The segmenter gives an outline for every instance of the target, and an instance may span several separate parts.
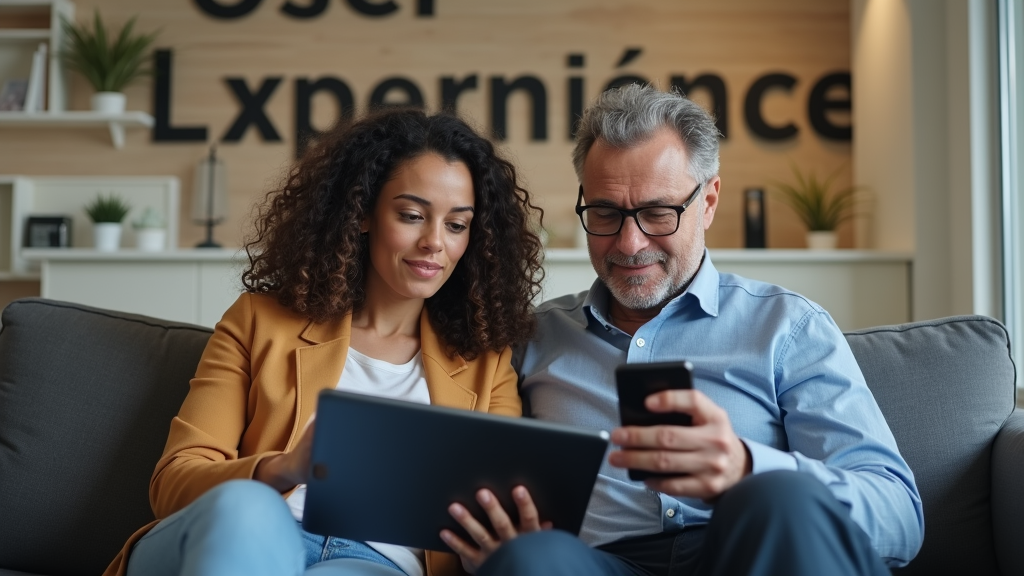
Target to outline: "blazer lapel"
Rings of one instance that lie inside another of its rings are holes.
[[[298,348],[296,352],[297,393],[296,419],[288,448],[298,441],[301,432],[311,416],[315,413],[318,396],[321,390],[336,388],[346,360],[351,338],[351,313],[339,320],[322,324],[310,322],[299,337],[312,345]]]
[[[421,314],[420,327],[421,350],[427,386],[432,404],[471,410],[476,407],[477,394],[458,382],[457,375],[469,368],[467,363],[460,355],[449,355],[444,344],[431,325],[428,316],[426,307]]]

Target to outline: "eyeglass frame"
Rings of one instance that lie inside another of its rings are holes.
[[[654,205],[631,209],[623,209],[612,206],[598,205],[582,205],[583,197],[583,188],[581,183],[579,187],[579,193],[575,210],[586,233],[592,235],[602,237],[614,236],[620,233],[627,216],[633,218],[639,230],[648,237],[656,237],[671,236],[677,232],[681,221],[681,216],[690,205],[699,195],[705,183],[701,181],[685,202],[679,205]],[[672,232],[661,234],[653,234],[646,231],[639,220],[638,215],[641,211],[660,208],[674,210],[677,215],[676,225]],[[604,234],[593,233],[587,228],[584,218],[584,212],[591,208],[611,209],[620,212],[620,224],[615,232]]]

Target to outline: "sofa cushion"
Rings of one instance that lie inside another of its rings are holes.
[[[1009,337],[1003,325],[993,319],[979,316],[962,316],[886,327],[873,328],[846,334],[868,383],[896,439],[899,449],[914,473],[922,497],[925,519],[925,539],[921,552],[910,565],[895,572],[900,574],[955,575],[970,574],[974,576],[997,574],[990,509],[992,440],[1013,410],[1015,401],[1015,369],[1009,353]]]
[[[0,524],[0,568],[55,575],[100,574],[134,531],[154,518],[148,500],[148,481],[163,448],[171,420],[183,401],[211,329],[51,300],[34,298],[14,301],[3,312],[0,334],[0,500],[4,507]]]

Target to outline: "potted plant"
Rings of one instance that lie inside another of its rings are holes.
[[[132,221],[132,226],[135,231],[136,241],[137,248],[141,251],[155,252],[164,250],[166,242],[166,233],[164,219],[157,211],[150,207],[146,207],[138,219]]]
[[[107,198],[100,193],[96,199],[85,206],[85,211],[93,223],[94,241],[94,248],[99,251],[116,251],[119,247],[122,227],[121,222],[130,210],[130,205],[112,192]]]
[[[138,34],[133,33],[135,18],[131,18],[115,35],[109,36],[98,11],[95,11],[92,29],[87,24],[77,25],[62,18],[62,27],[67,39],[66,47],[61,51],[61,58],[67,67],[82,74],[96,91],[92,98],[92,110],[100,112],[117,114],[125,111],[125,96],[122,92],[123,88],[132,81],[153,71],[147,66],[149,48],[158,33]]]
[[[796,179],[795,185],[778,182],[772,183],[781,193],[781,200],[791,207],[807,228],[807,244],[810,249],[832,249],[836,247],[836,230],[838,226],[853,217],[857,193],[860,187],[850,186],[832,192],[832,185],[842,168],[842,166],[820,182],[812,170],[806,177],[793,165],[792,170]]]

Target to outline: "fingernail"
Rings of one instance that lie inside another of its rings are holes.
[[[526,498],[526,490],[524,487],[520,486],[514,489],[513,493],[514,497],[521,500]]]
[[[464,511],[461,505],[456,504],[452,504],[449,508],[449,512],[454,516],[461,516]]]
[[[491,502],[491,496],[489,492],[485,490],[483,490],[478,493],[478,498],[480,502],[486,504]]]
[[[660,407],[661,403],[661,397],[657,395],[651,395],[646,398],[645,404],[648,409]]]
[[[612,431],[611,435],[611,439],[613,443],[617,444],[621,444],[626,441],[628,436],[626,432],[620,428]]]
[[[450,533],[446,531],[441,531],[440,536],[443,540],[447,542],[450,541],[451,537]]]

